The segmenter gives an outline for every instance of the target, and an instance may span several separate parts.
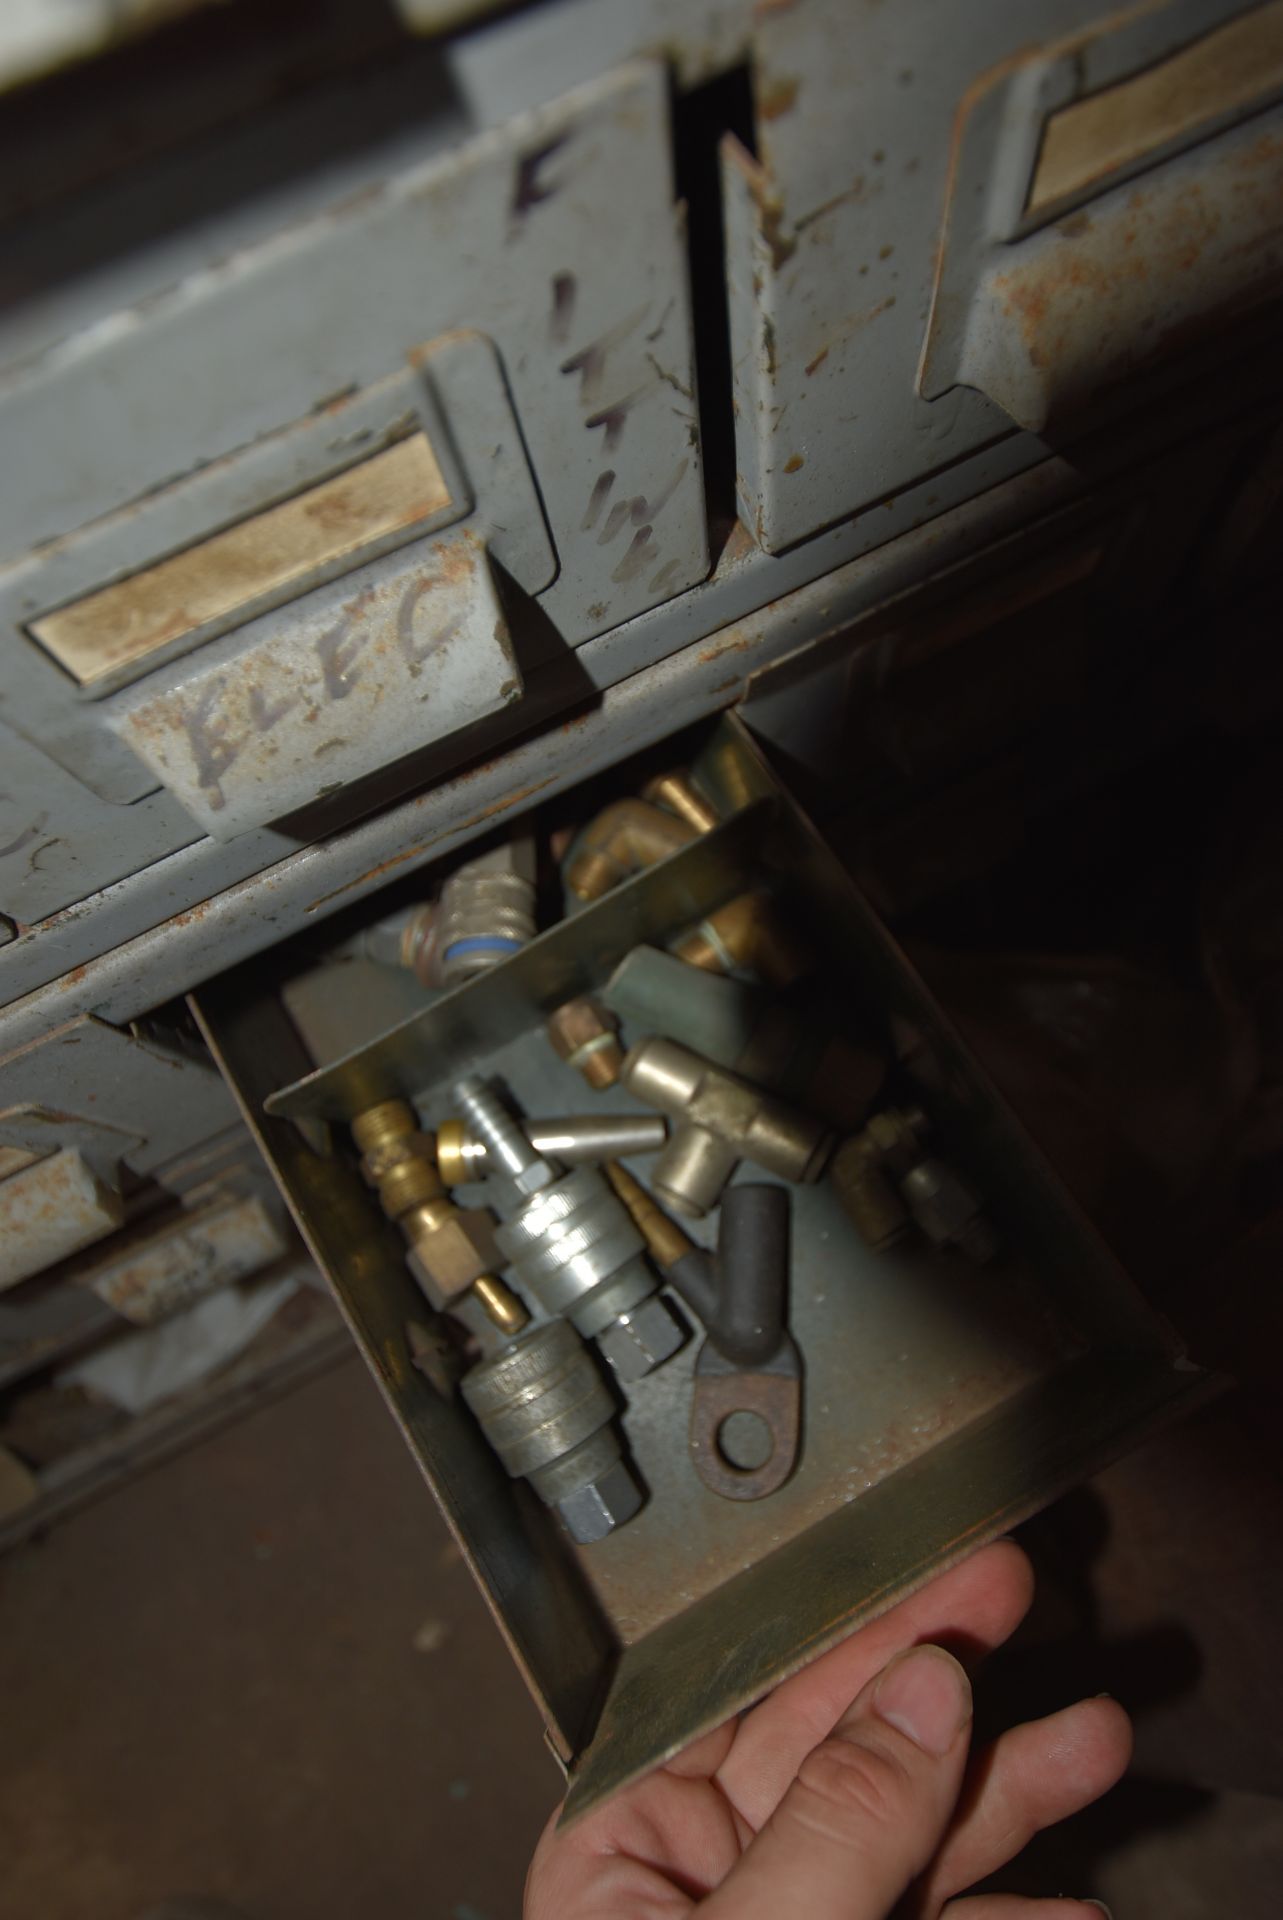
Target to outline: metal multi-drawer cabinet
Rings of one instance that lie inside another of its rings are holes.
[[[237,1052],[257,1018],[245,974],[331,943],[479,837],[741,702],[765,738],[780,721],[793,766],[819,768],[835,713],[908,660],[945,653],[992,622],[1089,592],[1120,621],[1160,625],[1243,538],[1268,542],[1277,484],[1277,350],[1283,5],[1174,0],[1108,12],[1095,0],[1010,0],[978,8],[561,0],[504,15],[405,1],[376,27],[338,8],[313,30],[217,8],[111,54],[113,87],[82,84],[96,69],[23,78],[4,104],[6,288],[0,308],[0,604],[0,1182],[12,1351],[40,1356],[39,1327],[72,1327],[88,1279],[131,1266],[151,1220],[171,1254],[197,1163],[240,1164],[236,1109],[182,1004],[198,988],[252,1129],[266,1126],[259,1098],[289,1079],[267,1009],[262,1060]],[[569,1760],[585,1746],[605,1675],[689,1630],[674,1594],[654,1596],[631,1649],[622,1574],[599,1589],[498,1498],[495,1468],[411,1379],[391,1383],[441,1479],[479,1488],[488,1545],[460,1521]],[[1016,1491],[968,1506],[948,1475],[925,1501],[921,1564],[1029,1502]],[[837,1611],[751,1654],[707,1709],[722,1711],[840,1624]],[[694,1724],[642,1676],[651,1744],[584,1768],[605,1787]],[[1095,1388],[1067,1410],[1068,1448],[1039,1481],[1049,1491],[1110,1443]],[[1023,693],[1011,673],[938,724],[1020,730]],[[353,1216],[350,1247],[393,1296],[411,1286],[387,1241]],[[1086,1289],[1094,1342],[1126,1285],[1078,1240]],[[994,1183],[1008,1154],[1049,1208],[1061,1205],[1004,1121],[981,1156]],[[737,1627],[781,1611],[769,1556],[736,1587]],[[325,1256],[366,1340],[393,1308],[361,1296],[329,1238]],[[228,1282],[281,1256],[280,1227],[265,1216],[251,1254],[211,1269]],[[296,1203],[309,1151],[275,1121],[271,1155]],[[787,1495],[835,1543],[829,1481]],[[907,868],[871,877],[882,908],[932,884]],[[901,1493],[936,1473],[924,1459],[881,1483],[898,1527]],[[874,1395],[832,1444],[865,1445],[882,1416]],[[887,951],[857,901],[859,970]],[[567,1660],[567,1619],[581,1623],[580,1666]],[[1152,1381],[1172,1384],[1150,1330]],[[0,73],[20,58],[0,26]]]

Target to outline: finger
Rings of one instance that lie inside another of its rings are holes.
[[[684,1778],[708,1778],[714,1775],[729,1755],[740,1722],[737,1716],[697,1740],[665,1764],[665,1771]]]
[[[807,1915],[808,1920],[882,1920],[931,1859],[950,1819],[963,1778],[971,1718],[971,1687],[962,1666],[940,1647],[922,1646],[904,1653],[867,1685],[826,1738],[803,1758],[794,1781],[741,1860],[701,1909],[706,1920],[777,1920],[781,1914]]]
[[[912,1911],[934,1916],[940,1904],[987,1877],[1016,1856],[1036,1833],[1080,1811],[1110,1789],[1123,1774],[1131,1758],[1132,1734],[1127,1714],[1111,1699],[1081,1702],[1047,1718],[1013,1728],[973,1760],[953,1826],[914,1899]]]
[[[740,1852],[733,1836],[717,1871],[701,1886],[686,1890],[668,1865],[669,1831],[681,1808],[650,1805],[635,1808],[624,1845],[611,1844],[604,1833],[587,1833],[591,1816],[568,1832],[557,1828],[558,1813],[553,1814],[541,1837],[527,1873],[522,1909],[525,1920],[616,1920],[623,1914],[630,1920],[654,1920],[689,1914],[700,1892],[724,1875]]]
[[[943,1909],[940,1920],[1101,1920],[1102,1911],[1109,1920],[1109,1910],[1099,1901],[1058,1898],[1038,1899],[1012,1895],[997,1894],[978,1896],[952,1901]]]
[[[771,1814],[806,1753],[829,1733],[854,1696],[897,1654],[920,1642],[946,1643],[971,1663],[1006,1640],[1024,1617],[1032,1598],[1032,1572],[1025,1554],[1012,1542],[1002,1541],[981,1550],[848,1638],[786,1682],[744,1718],[728,1755],[717,1771],[717,1782],[737,1810],[756,1831]]]

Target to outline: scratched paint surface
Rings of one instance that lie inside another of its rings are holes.
[[[0,474],[4,559],[141,498],[160,479],[193,470],[306,415],[334,396],[388,377],[424,344],[461,327],[486,333],[499,353],[561,563],[543,598],[549,619],[574,644],[704,577],[708,563],[682,213],[674,201],[667,71],[657,60],[622,66],[541,109],[389,178],[368,192],[166,288],[109,326],[92,326],[0,377],[4,441],[27,447],[22,476]],[[602,471],[629,510],[605,541],[577,530]],[[648,511],[634,522],[630,503],[641,500]]]
[[[115,1230],[124,1216],[121,1198],[96,1177],[77,1150],[68,1148],[47,1157],[6,1179],[0,1200],[0,1292]]]
[[[1192,338],[1227,309],[1239,309],[1276,290],[1283,265],[1283,117],[1275,114],[1268,125],[1236,129],[1192,154],[1058,222],[993,264],[973,308],[958,377],[986,391],[1021,424],[1036,431],[1086,399],[1105,380],[1118,380]]]
[[[107,1261],[85,1278],[85,1285],[122,1315],[140,1326],[154,1324],[206,1293],[253,1275],[287,1250],[286,1238],[259,1196],[251,1196],[228,1203],[219,1202],[180,1220],[165,1231]]]
[[[206,830],[224,840],[315,801],[337,788],[501,708],[520,695],[521,682],[484,552],[471,534],[452,534],[421,545],[391,573],[385,565],[350,575],[351,594],[336,611],[331,600],[309,614],[305,601],[262,618],[218,648],[202,649],[178,682],[159,694],[140,693],[116,722],[122,736]]]
[[[965,332],[974,302],[982,326],[997,335],[981,280],[991,249],[1000,272],[1025,206],[1046,104],[1038,88],[1051,69],[1072,95],[1110,85],[1244,10],[1237,0],[1134,0],[1113,9],[1093,0],[992,0],[974,7],[844,0],[805,0],[805,4],[755,8],[753,29],[756,153],[724,141],[723,164],[738,493],[742,518],[764,550],[776,555],[850,513],[877,517],[931,475],[931,502],[939,512],[976,495],[984,453],[1008,436],[1012,458],[1034,464],[1041,448],[1016,430],[1038,426],[1035,408],[1010,412],[951,355],[945,368],[931,366],[932,327]],[[1104,343],[1146,320],[1112,298],[1102,318],[1087,289],[1080,328],[1067,329],[1073,396],[1103,387],[1121,370]],[[1260,228],[1245,184],[1225,219],[1227,249]],[[969,164],[964,133],[988,95],[996,109]],[[1155,304],[1183,305],[1178,268],[1156,290]],[[1212,295],[1233,299],[1229,264]],[[1053,375],[1061,328],[1043,348]],[[1113,395],[1120,410],[1136,398],[1120,384]],[[1073,291],[1054,296],[1062,311],[1075,306]],[[1011,221],[997,219],[1009,198]]]

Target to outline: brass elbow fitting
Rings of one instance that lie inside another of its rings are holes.
[[[829,1175],[840,1202],[868,1246],[879,1252],[902,1237],[912,1218],[935,1247],[957,1247],[979,1263],[992,1258],[998,1242],[983,1216],[978,1198],[952,1168],[924,1151],[930,1126],[920,1109],[888,1109],[873,1116],[861,1132],[842,1143],[833,1159]],[[899,1181],[898,1194],[889,1175]]]
[[[882,1251],[899,1240],[908,1228],[908,1213],[884,1171],[881,1153],[866,1131],[842,1142],[834,1155],[829,1170],[829,1179],[840,1203],[863,1240],[873,1251]]]
[[[811,960],[803,944],[784,924],[769,894],[757,889],[737,897],[712,914],[675,945],[672,951],[685,962],[709,971],[725,973],[748,971],[778,990],[790,986],[809,970]]]
[[[419,1129],[414,1109],[405,1100],[393,1099],[366,1110],[352,1121],[353,1138],[362,1152],[362,1170],[368,1182],[376,1187],[385,1213],[398,1224],[408,1244],[408,1264],[431,1303],[440,1311],[456,1305],[468,1294],[481,1305],[491,1323],[506,1335],[520,1330],[530,1318],[521,1302],[492,1272],[505,1263],[494,1239],[495,1222],[484,1209],[460,1209],[448,1198],[433,1157],[433,1139]]]
[[[580,835],[565,868],[565,885],[575,897],[584,902],[595,901],[632,873],[654,864],[697,838],[695,827],[646,801],[629,798],[615,802],[603,810]]]
[[[700,1216],[715,1204],[740,1159],[746,1159],[784,1179],[803,1183],[820,1177],[832,1140],[822,1125],[797,1112],[675,1042],[652,1037],[633,1049],[624,1063],[623,1084],[641,1101],[671,1115],[676,1123],[670,1142],[655,1164],[651,1184],[659,1198],[686,1216]]]

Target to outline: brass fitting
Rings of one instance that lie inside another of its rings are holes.
[[[409,1244],[408,1263],[432,1303],[440,1309],[448,1308],[477,1282],[506,1264],[496,1245],[494,1221],[485,1209],[461,1209],[443,1195],[438,1199],[418,1205],[402,1216],[398,1223]]]
[[[680,1213],[698,1217],[715,1204],[740,1159],[747,1159],[788,1181],[812,1181],[820,1176],[832,1142],[825,1128],[675,1042],[654,1036],[633,1049],[626,1058],[622,1082],[638,1099],[671,1115],[677,1123],[669,1144],[656,1163],[651,1182],[658,1196]]]
[[[810,956],[801,941],[785,926],[769,894],[759,889],[739,896],[709,916],[672,948],[674,953],[689,964],[714,972],[749,971],[776,989],[785,989],[810,970]]]
[[[569,1065],[577,1069],[593,1089],[601,1091],[617,1082],[622,1068],[623,1050],[618,1037],[618,1021],[595,1000],[582,996],[565,1003],[550,1015],[547,1022],[547,1033],[555,1051]]]
[[[420,1130],[413,1109],[402,1099],[387,1100],[357,1116],[352,1124],[353,1136],[362,1151],[362,1170],[367,1182],[378,1189],[381,1204],[390,1219],[398,1220],[413,1206],[439,1197],[443,1189],[433,1160],[433,1138]]]
[[[566,888],[582,902],[596,900],[634,872],[652,865],[696,839],[695,828],[645,800],[629,798],[612,803],[599,814],[578,838],[564,871]]]
[[[384,1212],[398,1224],[408,1244],[408,1264],[431,1303],[441,1311],[457,1303],[470,1291],[495,1327],[506,1333],[518,1331],[530,1318],[519,1300],[492,1272],[505,1263],[494,1240],[494,1220],[484,1209],[460,1209],[448,1198],[432,1156],[432,1137],[420,1131],[414,1110],[404,1099],[381,1102],[352,1120],[353,1139],[362,1150],[362,1168],[368,1182],[377,1187]]]
[[[869,1247],[880,1251],[904,1235],[911,1218],[933,1245],[941,1248],[956,1247],[978,1262],[991,1259],[998,1243],[983,1215],[978,1197],[954,1170],[925,1150],[930,1124],[920,1109],[888,1109],[873,1116],[861,1132],[844,1142],[833,1159],[830,1177],[841,1204]],[[899,1182],[900,1192],[896,1191],[889,1174]]]
[[[920,1108],[887,1108],[871,1116],[863,1130],[870,1148],[898,1175],[903,1177],[920,1158],[930,1132],[929,1122]]]
[[[437,1133],[437,1164],[440,1177],[448,1188],[484,1177],[487,1157],[484,1143],[472,1138],[465,1120],[453,1118],[440,1123]]]
[[[694,1243],[678,1224],[666,1215],[646,1189],[618,1162],[607,1162],[604,1171],[646,1244],[647,1251],[668,1282],[707,1328],[713,1323],[717,1309],[718,1287],[712,1256]]]
[[[884,1171],[881,1154],[866,1130],[844,1141],[836,1151],[829,1169],[829,1179],[840,1203],[863,1240],[873,1251],[882,1251],[902,1237],[908,1226],[908,1214]]]
[[[530,1316],[516,1295],[501,1280],[488,1273],[479,1276],[473,1283],[472,1293],[483,1307],[489,1319],[502,1334],[511,1336],[521,1331],[529,1322]]]
[[[695,1244],[679,1225],[670,1219],[636,1178],[618,1162],[605,1162],[604,1171],[617,1196],[623,1203],[646,1244],[647,1252],[665,1273],[687,1255],[697,1251]]]
[[[405,1142],[418,1132],[417,1118],[409,1103],[401,1099],[388,1099],[355,1116],[351,1123],[353,1138],[363,1157],[363,1162],[376,1162],[381,1151],[388,1148],[395,1149],[398,1154],[404,1149]],[[377,1171],[371,1176],[377,1181]]]
[[[698,834],[706,833],[719,824],[719,815],[697,790],[684,772],[674,769],[649,781],[642,791],[645,799],[670,811],[693,827]]]

